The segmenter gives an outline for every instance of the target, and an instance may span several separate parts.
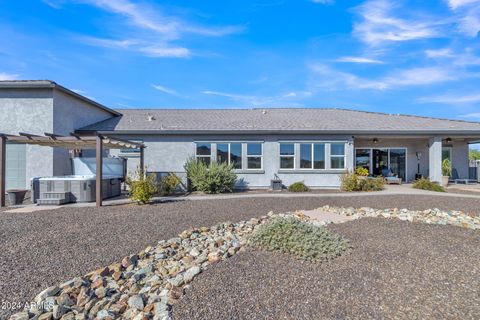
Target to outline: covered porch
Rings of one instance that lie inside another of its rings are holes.
[[[103,198],[102,192],[103,162],[103,158],[104,150],[109,149],[140,149],[140,168],[143,173],[144,167],[144,149],[145,147],[143,143],[129,141],[103,135],[89,136],[81,136],[74,134],[70,136],[63,136],[47,133],[43,136],[26,133],[19,133],[18,135],[0,134],[0,207],[6,207],[6,169],[7,143],[25,144],[67,149],[70,150],[86,150],[91,149],[95,150],[96,164],[95,187],[95,200],[97,208],[102,206]]]
[[[402,179],[403,182],[410,182],[415,180],[420,177],[428,178],[432,181],[441,183],[442,179],[442,160],[449,159],[452,165],[452,178],[459,179],[469,179],[469,145],[480,141],[480,137],[464,136],[395,136],[391,135],[373,136],[354,136],[354,167],[357,168],[361,167],[369,170],[370,175],[375,176],[382,175],[382,170],[387,170]]]

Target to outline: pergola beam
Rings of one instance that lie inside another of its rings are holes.
[[[103,140],[101,136],[96,137],[96,204],[97,208],[102,206],[103,198],[102,188],[103,168]]]

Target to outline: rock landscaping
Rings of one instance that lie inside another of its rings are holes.
[[[445,211],[438,209],[416,210],[400,209],[396,208],[388,209],[376,209],[368,207],[357,208],[349,207],[349,208],[330,206],[326,205],[317,210],[354,217],[356,218],[371,217],[396,218],[404,221],[443,225],[452,225],[465,228],[477,230],[480,229],[480,216],[472,216],[460,211],[450,210],[452,211]]]
[[[184,290],[195,277],[209,266],[233,255],[244,248],[248,241],[248,235],[273,216],[305,218],[300,215],[290,214],[270,215],[237,223],[222,223],[209,228],[205,227],[186,230],[177,237],[164,241],[160,241],[156,247],[148,247],[138,254],[125,257],[122,261],[92,272],[82,277],[77,277],[58,286],[49,287],[36,296],[33,303],[24,311],[11,316],[11,320],[36,319],[41,320],[53,320],[115,319],[119,318],[139,320],[150,319],[170,319],[171,305],[175,304],[184,294]]]
[[[236,223],[227,222],[210,227],[192,228],[184,231],[174,238],[161,241],[154,247],[149,247],[137,254],[125,257],[122,261],[94,271],[82,277],[78,277],[57,286],[50,287],[38,294],[32,303],[28,305],[24,311],[11,316],[11,320],[37,319],[42,320],[128,319],[141,320],[151,319],[158,320],[171,318],[171,308],[182,296],[194,278],[211,265],[234,255],[245,248],[253,232],[261,228],[271,220],[276,221],[281,218],[294,219],[315,227],[322,226],[323,222],[311,220],[300,212],[280,214],[271,213],[266,216]],[[407,221],[441,224],[449,224],[472,229],[480,229],[480,218],[469,216],[460,211],[442,211],[438,209],[432,209],[421,211],[414,211],[403,209],[392,209],[378,210],[370,208],[357,209],[325,206],[319,209],[329,212],[357,217],[373,217],[396,218]],[[346,248],[348,244],[339,238],[336,241]],[[333,255],[340,255],[336,250]]]

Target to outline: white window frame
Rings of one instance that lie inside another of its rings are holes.
[[[347,158],[347,147],[348,141],[341,140],[343,141],[279,141],[279,147],[278,151],[279,157],[279,171],[314,171],[318,172],[329,171],[344,171],[347,167],[346,156]],[[294,144],[294,168],[280,168],[280,157],[292,157],[288,156],[280,155],[280,144]],[[343,156],[333,156],[336,157],[344,157],[344,168],[331,168],[331,161],[330,148],[331,144],[344,144],[345,151]],[[301,168],[300,165],[301,160],[301,156],[300,152],[301,144],[306,144],[311,145],[311,161],[312,163],[311,168]],[[314,145],[323,145],[324,149],[324,168],[314,168]]]
[[[293,142],[279,142],[279,166],[280,170],[295,170],[296,164],[295,166],[296,158],[296,150],[295,143]],[[293,145],[293,149],[294,149],[293,155],[282,155],[281,152],[281,145],[284,144],[289,144]],[[281,159],[283,158],[293,158],[293,168],[282,168],[281,165]]]
[[[330,150],[329,157],[329,164],[330,170],[345,170],[346,168],[346,156],[347,152],[346,147],[347,144],[342,142],[331,142],[329,146]],[[331,150],[331,148],[332,144],[343,144],[344,148],[344,154],[342,155],[332,155]],[[342,158],[344,159],[343,164],[344,164],[343,168],[332,168],[332,159],[334,158]]]
[[[241,153],[240,156],[241,160],[240,165],[241,163],[241,168],[234,168],[234,170],[242,170],[243,168],[243,147],[241,142],[215,142],[216,146],[215,161],[218,161],[218,145],[223,144],[227,145],[228,147],[228,157],[227,161],[228,165],[232,164],[231,157],[231,144],[239,144],[241,149]]]
[[[210,158],[210,163],[212,162],[214,158],[213,157],[214,151],[213,153],[214,148],[213,147],[213,143],[209,142],[195,142],[194,146],[195,150],[195,158],[198,162],[199,158]],[[210,144],[210,154],[209,156],[205,155],[198,155],[197,152],[197,145],[199,144]],[[216,153],[215,156],[216,158]]]
[[[252,171],[259,170],[263,170],[263,159],[264,161],[263,152],[263,142],[256,142],[250,141],[252,142],[246,142],[244,143],[245,147],[245,158],[246,160],[244,164],[242,160],[242,164],[243,170]],[[261,154],[259,155],[249,155],[248,152],[248,144],[260,144],[261,150]],[[260,168],[249,168],[248,165],[248,159],[251,158],[257,158],[255,157],[260,157],[261,163],[260,162],[261,166]]]

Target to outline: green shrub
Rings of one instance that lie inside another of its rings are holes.
[[[357,175],[356,173],[349,173],[342,176],[341,181],[341,190],[349,192],[362,191],[380,191],[384,189],[384,181],[382,177],[374,178],[369,178]]]
[[[140,204],[144,204],[149,203],[151,199],[157,192],[156,175],[154,174],[144,174],[144,171],[137,169],[137,170],[132,177],[127,177],[126,182],[129,187],[129,193],[130,199]]]
[[[340,255],[350,247],[349,242],[340,236],[329,231],[324,227],[317,226],[303,222],[293,217],[285,218],[278,217],[270,220],[267,224],[263,225],[252,235],[250,239],[252,243],[261,248],[268,251],[279,251],[283,253],[290,253],[301,259],[311,261],[322,261],[330,259]]]
[[[162,178],[161,179],[158,186],[158,192],[162,195],[169,195],[174,193],[177,189],[181,182],[180,178],[174,173],[169,173],[168,175]]]
[[[186,171],[188,180],[190,181],[193,190],[209,193],[219,193],[232,192],[234,188],[237,177],[233,170],[234,170],[233,165],[229,165],[225,163],[212,162],[208,166],[204,163],[193,158],[191,158],[186,163],[184,167]]]
[[[447,158],[442,161],[442,175],[445,176],[451,176],[452,172],[452,168],[451,161]]]
[[[293,192],[305,192],[309,191],[309,188],[302,182],[295,182],[288,187],[288,191]]]
[[[421,178],[421,179],[415,181],[413,185],[413,188],[419,189],[432,191],[439,192],[445,192],[445,189],[441,186],[425,178]]]

